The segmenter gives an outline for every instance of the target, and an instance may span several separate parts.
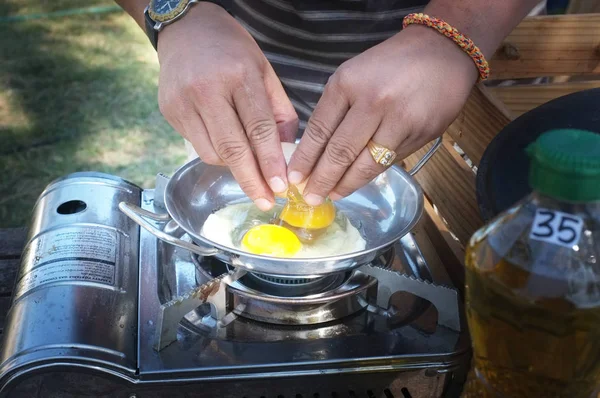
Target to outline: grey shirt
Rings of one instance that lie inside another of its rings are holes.
[[[321,95],[325,84],[330,76],[342,62],[391,37],[402,29],[402,21],[405,15],[415,12],[421,12],[428,0],[232,0],[230,10],[235,17],[250,33],[262,49],[278,75],[298,114],[301,122],[300,131],[304,130],[305,124]]]

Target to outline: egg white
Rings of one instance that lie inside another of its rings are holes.
[[[210,215],[205,222],[201,232],[202,236],[222,246],[244,250],[241,246],[241,240],[243,236],[250,228],[260,224],[268,224],[277,210],[270,213],[262,213],[252,202],[229,205]],[[326,233],[310,244],[302,243],[302,249],[290,258],[308,258],[325,257],[346,254],[364,250],[366,246],[366,242],[357,228],[345,217],[337,216],[335,221],[328,229]],[[280,143],[287,164],[290,160],[297,147],[295,143]],[[296,186],[302,194],[306,181]],[[285,194],[279,194],[280,197],[285,197]]]
[[[243,203],[230,205],[210,215],[204,224],[200,235],[222,246],[244,250],[241,246],[241,240],[244,234],[252,227],[256,225],[269,223],[273,214],[262,213],[251,203]],[[325,234],[309,244],[302,244],[301,250],[290,258],[308,258],[325,257],[346,254],[364,250],[366,246],[366,242],[357,228],[350,223],[345,217],[338,217],[334,223],[330,226]]]

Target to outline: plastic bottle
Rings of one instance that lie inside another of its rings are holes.
[[[473,367],[463,390],[463,397],[524,397],[531,398],[564,397],[574,398],[596,396],[600,378],[600,134],[578,130],[554,130],[544,134],[526,149],[531,159],[529,176],[532,193],[474,234],[467,248],[466,263],[466,307],[474,354]]]

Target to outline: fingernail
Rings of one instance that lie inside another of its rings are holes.
[[[303,174],[297,171],[291,171],[288,175],[288,181],[292,184],[297,184],[301,183],[304,179],[304,178]]]
[[[271,202],[266,199],[262,198],[259,198],[254,201],[254,202],[257,207],[262,211],[267,211],[271,209],[273,205],[272,204]]]
[[[331,194],[330,192],[329,198],[333,201],[341,200],[345,197],[334,192],[332,192]]]
[[[279,177],[274,177],[269,180],[269,185],[273,191],[273,192],[278,193],[284,192],[287,188],[286,183]]]
[[[310,193],[305,196],[304,197],[304,201],[305,199],[306,203],[312,206],[316,206],[320,205],[324,202],[324,198],[321,196],[314,194]]]

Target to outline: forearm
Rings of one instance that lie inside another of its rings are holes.
[[[431,0],[424,12],[431,16],[442,19],[473,40],[483,53],[485,57],[489,60],[502,41],[519,23],[540,0]]]
[[[145,7],[148,5],[150,0],[115,0],[115,2],[129,14],[143,30],[145,25],[144,20],[144,15],[143,15]]]

